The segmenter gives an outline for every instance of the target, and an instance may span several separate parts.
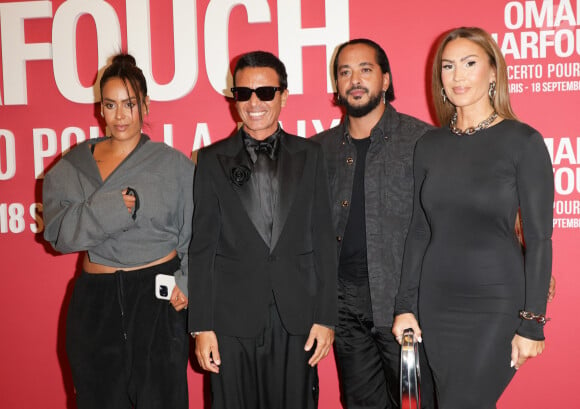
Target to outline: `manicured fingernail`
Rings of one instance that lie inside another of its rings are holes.
[[[510,367],[512,367],[512,369],[515,365],[514,361],[512,359],[510,362]]]
[[[423,337],[419,336],[418,335],[417,340],[419,343],[422,343],[422,338]]]

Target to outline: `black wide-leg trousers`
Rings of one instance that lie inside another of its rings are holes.
[[[341,401],[345,409],[394,409],[400,407],[400,360],[401,348],[393,336],[391,327],[374,327],[368,279],[357,282],[339,279],[338,288],[338,324],[336,328],[334,350],[337,365],[341,395]],[[432,377],[422,345],[419,347],[421,367],[421,409],[434,409],[436,404]]]
[[[290,335],[284,328],[274,302],[272,302],[265,318],[265,328],[256,338],[239,338],[217,334],[221,361],[219,374],[211,373],[212,409],[315,409],[318,405],[318,380],[317,369],[309,366],[308,361],[314,349],[309,352],[303,351],[308,335]]]
[[[163,264],[140,270],[107,274],[90,274],[83,272],[76,281],[67,316],[66,345],[75,387],[78,409],[188,409],[187,370],[189,347],[186,326],[186,311],[176,312],[168,301],[155,298],[154,291],[155,275],[159,273],[172,275],[179,267],[179,259],[175,258]]]

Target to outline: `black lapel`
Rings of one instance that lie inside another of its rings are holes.
[[[274,250],[286,222],[291,207],[295,198],[296,191],[300,180],[302,179],[302,175],[306,158],[306,153],[304,150],[294,151],[289,148],[290,143],[289,139],[294,137],[282,132],[281,137],[280,149],[278,159],[278,166],[277,173],[279,181],[277,206],[274,210],[271,245],[269,249]]]
[[[259,192],[256,192],[256,186],[251,177],[251,173],[253,165],[247,153],[242,141],[240,132],[231,138],[237,138],[237,141],[231,141],[236,144],[233,151],[236,152],[234,156],[229,156],[226,154],[218,154],[217,157],[221,165],[228,182],[239,198],[246,213],[265,244],[269,246],[267,239],[266,227],[260,209],[259,196]],[[237,177],[233,174],[247,173],[247,177]]]

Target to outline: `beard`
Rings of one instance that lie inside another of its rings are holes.
[[[346,95],[340,95],[340,102],[346,109],[347,114],[352,117],[359,118],[365,116],[375,109],[382,101],[383,97],[382,93],[375,95],[369,94],[369,100],[366,104],[362,105],[353,105],[348,102],[347,98],[349,92],[356,88],[353,88],[348,91]],[[368,89],[365,89],[367,92],[368,94]]]

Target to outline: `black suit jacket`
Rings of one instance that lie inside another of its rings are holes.
[[[277,206],[274,210],[271,243],[266,243],[256,195],[250,179],[253,165],[244,147],[241,132],[199,151],[194,186],[194,204],[193,233],[189,254],[189,331],[213,330],[218,334],[242,337],[256,336],[264,326],[268,307],[273,294],[284,326],[290,334],[307,334],[314,323],[332,326],[337,323],[336,252],[330,209],[327,177],[321,147],[312,141],[287,134],[281,131],[277,174],[279,184]]]

